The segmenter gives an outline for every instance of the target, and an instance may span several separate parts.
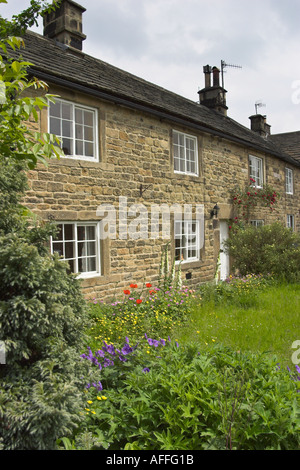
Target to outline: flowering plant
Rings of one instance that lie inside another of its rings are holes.
[[[250,215],[252,210],[259,205],[266,207],[268,207],[272,212],[275,208],[276,202],[280,196],[273,188],[268,185],[264,185],[263,187],[259,188],[254,185],[255,181],[253,178],[250,178],[249,182],[243,190],[239,187],[235,187],[231,192],[231,196],[235,211],[236,214],[232,222],[237,226],[243,225],[249,223]]]

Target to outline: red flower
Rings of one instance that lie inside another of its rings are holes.
[[[137,284],[130,284],[130,287],[133,288],[137,288],[138,287]]]
[[[149,291],[150,296],[151,295],[155,293],[156,291],[152,289],[150,290]]]
[[[129,290],[125,290],[123,291],[125,295],[130,295],[130,291]]]
[[[150,283],[146,283],[146,287],[148,288],[152,287],[152,284]]]
[[[142,299],[137,299],[136,302],[137,304],[141,304],[142,303]]]

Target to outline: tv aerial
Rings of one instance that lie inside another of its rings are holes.
[[[265,104],[261,102],[263,101],[259,100],[255,102],[255,110],[257,115],[258,113],[258,108],[262,107],[266,107],[266,104]]]
[[[226,67],[237,68],[242,69],[242,66],[225,63],[227,62],[223,60],[221,60],[221,70],[222,84],[222,88],[224,88],[224,70]]]

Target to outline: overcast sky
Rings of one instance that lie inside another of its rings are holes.
[[[125,70],[196,102],[198,98],[197,91],[204,87],[203,65],[220,66],[223,59],[227,64],[240,66],[242,68],[225,67],[225,85],[227,96],[228,115],[249,128],[249,116],[255,113],[255,103],[259,101],[265,106],[258,108],[259,113],[266,115],[273,134],[300,130],[300,0],[184,0],[76,0],[87,9],[83,16],[83,31],[87,36],[83,46],[84,52]],[[30,5],[30,0],[8,0],[8,5],[0,4],[0,12],[3,17],[10,18],[12,14],[19,13]],[[39,27],[31,29],[42,34],[42,20]]]

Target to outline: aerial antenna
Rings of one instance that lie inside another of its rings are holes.
[[[242,66],[230,64],[227,63],[223,60],[221,60],[221,70],[222,84],[222,88],[224,88],[224,69],[227,67],[238,68],[242,69]]]
[[[263,104],[261,100],[259,100],[255,102],[255,106],[256,114],[258,114],[258,108],[261,107],[266,107],[266,104]]]

